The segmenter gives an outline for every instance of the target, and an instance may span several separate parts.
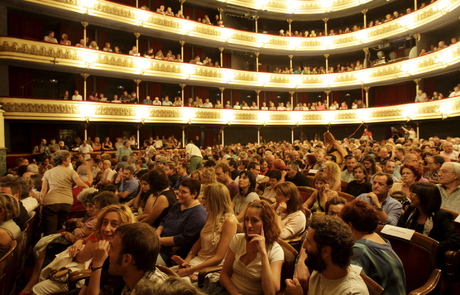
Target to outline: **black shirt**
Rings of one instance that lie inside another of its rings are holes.
[[[293,183],[297,186],[310,186],[309,180],[308,179],[303,173],[299,172],[298,171],[294,178],[290,178],[287,174],[285,177],[285,181],[289,181]]]
[[[352,180],[354,181],[349,182],[347,186],[344,191],[345,192],[356,197],[364,193],[368,193],[372,191],[372,187],[371,183],[367,181],[363,183],[359,184],[355,181],[357,180]]]

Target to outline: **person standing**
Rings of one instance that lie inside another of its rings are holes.
[[[69,151],[61,150],[55,153],[53,157],[54,161],[57,166],[45,172],[43,179],[41,194],[41,203],[44,205],[42,210],[44,230],[45,236],[56,232],[67,218],[67,216],[73,203],[72,188],[73,181],[82,188],[88,188],[88,186],[81,180],[79,176],[74,170],[69,168],[71,164],[71,155]]]
[[[192,140],[186,145],[186,152],[187,158],[190,162],[190,171],[189,169],[190,174],[194,171],[201,168],[202,159],[203,159],[200,149],[194,144]]]

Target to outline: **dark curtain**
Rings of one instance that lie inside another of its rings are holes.
[[[105,43],[109,42],[109,43],[111,42],[111,38],[110,33],[104,30],[98,30],[98,40],[96,40],[101,51],[102,50],[104,49]],[[111,46],[112,50],[114,46]]]
[[[213,129],[205,129],[204,132],[204,143],[203,147],[214,146],[214,135],[215,133]]]
[[[161,97],[161,92],[162,88],[161,83],[149,82],[149,95],[150,95],[152,100],[156,97]]]
[[[433,92],[435,91],[434,78],[427,78],[425,79],[424,80],[424,85],[423,89],[425,92],[428,98],[431,99],[432,97]]]
[[[74,45],[80,42],[81,39],[83,39],[83,27],[81,24],[75,23],[64,23],[62,22],[58,25],[60,25],[60,31],[61,35],[65,33],[66,34],[68,35],[68,39],[71,41],[71,45]],[[60,38],[57,39],[60,40]]]
[[[13,12],[8,12],[8,35],[20,38],[43,40],[44,36],[47,35],[47,32],[44,32],[43,24],[42,20],[34,17],[20,14],[17,14]],[[55,32],[55,37],[59,40],[58,32]]]
[[[162,41],[154,40],[149,40],[150,44],[150,49],[151,47],[154,51],[155,54],[158,50],[163,50],[163,43]],[[166,55],[166,54],[164,51],[163,53]]]
[[[187,63],[193,58],[192,55],[192,47],[190,46],[184,45],[184,56],[182,57],[183,61]]]
[[[99,94],[103,93],[106,93],[107,89],[107,78],[105,77],[97,77],[96,80],[96,87],[95,92],[96,90]]]
[[[188,128],[186,132],[188,135],[186,142],[192,140],[199,148],[202,144],[201,145],[202,140],[201,135],[201,131],[200,129],[196,129]],[[196,140],[196,137],[198,137],[198,140]]]
[[[194,11],[194,20],[198,20],[198,18],[199,18],[203,19],[205,15],[208,15],[212,22],[212,19],[210,15],[209,16],[208,12],[195,8]]]
[[[32,70],[25,68],[10,67],[9,68],[9,95],[13,97],[32,97],[33,79],[33,75]]]
[[[265,96],[266,98],[267,105],[269,108],[270,104],[268,103],[272,102],[276,105],[275,106],[277,105],[276,93],[274,92],[266,92]]]
[[[204,58],[203,54],[203,50],[202,48],[194,47],[194,55],[192,58],[196,57],[194,56],[199,56],[202,60]]]
[[[233,89],[232,92],[232,104],[235,104],[236,101],[240,102],[240,91],[238,90]]]
[[[340,91],[335,91],[331,92],[332,95],[330,97],[330,105],[335,101],[336,101],[340,104],[342,100],[342,92]]]
[[[301,103],[308,103],[308,92],[299,92],[298,94],[297,92],[298,98],[298,102]]]
[[[186,86],[184,89],[184,101],[185,99],[184,103],[183,101],[184,105],[188,102],[188,98],[192,97],[191,96],[191,88],[190,86]]]
[[[224,52],[223,55],[223,65],[220,65],[224,68],[231,68],[231,53]]]
[[[207,87],[200,87],[196,86],[195,89],[195,96],[197,96],[203,99],[203,103],[206,98],[209,98],[209,88]]]
[[[373,90],[374,104],[373,106],[382,106],[403,104],[413,102],[416,94],[414,82],[409,82],[403,84],[387,86],[376,87],[372,87],[371,90]]]

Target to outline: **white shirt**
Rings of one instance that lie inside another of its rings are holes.
[[[308,295],[321,295],[340,294],[369,295],[369,293],[366,285],[360,275],[352,271],[349,272],[345,277],[338,279],[333,280],[327,279],[320,273],[317,271],[313,271],[309,281]]]
[[[171,106],[173,103],[172,102],[168,100],[169,101],[163,101],[162,105],[167,106]]]
[[[79,93],[78,95],[74,95],[72,96],[72,100],[77,100],[82,101],[83,100],[81,95]]]
[[[191,143],[190,143],[186,145],[186,154],[190,156],[190,158],[196,156],[202,158],[202,155],[200,150],[195,144]]]

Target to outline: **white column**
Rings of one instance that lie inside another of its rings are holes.
[[[259,146],[260,144],[260,128],[262,127],[257,127],[257,142]]]
[[[225,138],[224,133],[225,128],[223,126],[221,130],[222,132],[221,131],[221,136],[222,148],[225,144],[223,143],[225,143],[224,138]]]

